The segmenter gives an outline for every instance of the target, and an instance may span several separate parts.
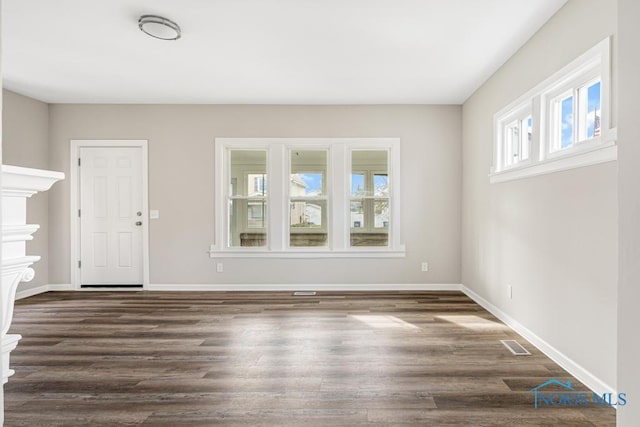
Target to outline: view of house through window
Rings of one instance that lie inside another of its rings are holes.
[[[291,171],[289,183],[290,229],[290,246],[300,247],[309,246],[326,246],[328,241],[327,228],[327,199],[326,188],[327,150],[302,150],[292,149],[290,153],[290,161]]]
[[[266,169],[267,165],[267,152],[263,150],[230,150],[230,169],[228,210],[229,220],[229,239],[228,246],[232,247],[245,246],[266,246],[267,238],[267,208],[268,186]]]
[[[390,217],[389,213],[390,201],[388,165],[388,152],[384,150],[353,150],[351,157],[352,161],[351,168],[350,223],[351,232],[350,237],[350,246],[388,246],[388,234]]]

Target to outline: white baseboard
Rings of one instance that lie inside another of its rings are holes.
[[[73,286],[70,284],[49,284],[48,287],[49,291],[70,291],[74,290]]]
[[[391,291],[395,290],[406,291],[461,291],[461,284],[149,284],[146,289],[152,291]]]
[[[156,291],[312,291],[391,291],[395,290],[408,291],[461,291],[461,284],[150,284],[143,290]],[[75,290],[71,284],[50,284],[16,292],[16,300],[25,298],[51,291],[70,291]],[[92,289],[80,289],[79,291],[89,291],[112,290],[112,289]],[[120,289],[117,291],[129,291],[129,289]],[[140,289],[130,289],[134,291],[140,291]]]
[[[40,286],[22,290],[19,287],[16,292],[15,299],[18,300],[29,297],[44,293],[49,291],[49,285],[44,284],[46,285],[40,285]]]
[[[461,290],[468,296],[528,341],[548,357],[597,394],[610,393],[617,395],[616,390],[601,380],[577,363],[559,351],[554,347],[520,323],[497,307],[467,287],[462,285]]]
[[[16,293],[15,299],[18,300],[41,294],[46,292],[53,291],[68,291],[73,290],[72,285],[68,284],[46,284],[24,290],[17,289],[19,290]]]

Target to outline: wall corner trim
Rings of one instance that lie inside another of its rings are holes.
[[[485,299],[464,285],[461,285],[461,291],[512,329],[519,334],[548,357],[576,378],[594,392],[600,395],[604,393],[612,393],[617,396],[617,391],[577,363],[559,351],[519,322]]]

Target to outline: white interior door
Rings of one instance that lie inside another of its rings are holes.
[[[81,285],[143,285],[142,223],[143,219],[142,176],[142,147],[80,147],[80,213],[80,275]]]

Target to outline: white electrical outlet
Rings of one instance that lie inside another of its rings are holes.
[[[423,272],[427,272],[429,270],[428,266],[428,262],[422,262],[421,265],[421,271]]]
[[[222,273],[224,271],[223,264],[224,263],[220,262],[216,264],[216,270],[218,273]]]
[[[507,290],[509,300],[510,299],[514,298],[513,297],[513,289],[511,285],[508,285]]]

